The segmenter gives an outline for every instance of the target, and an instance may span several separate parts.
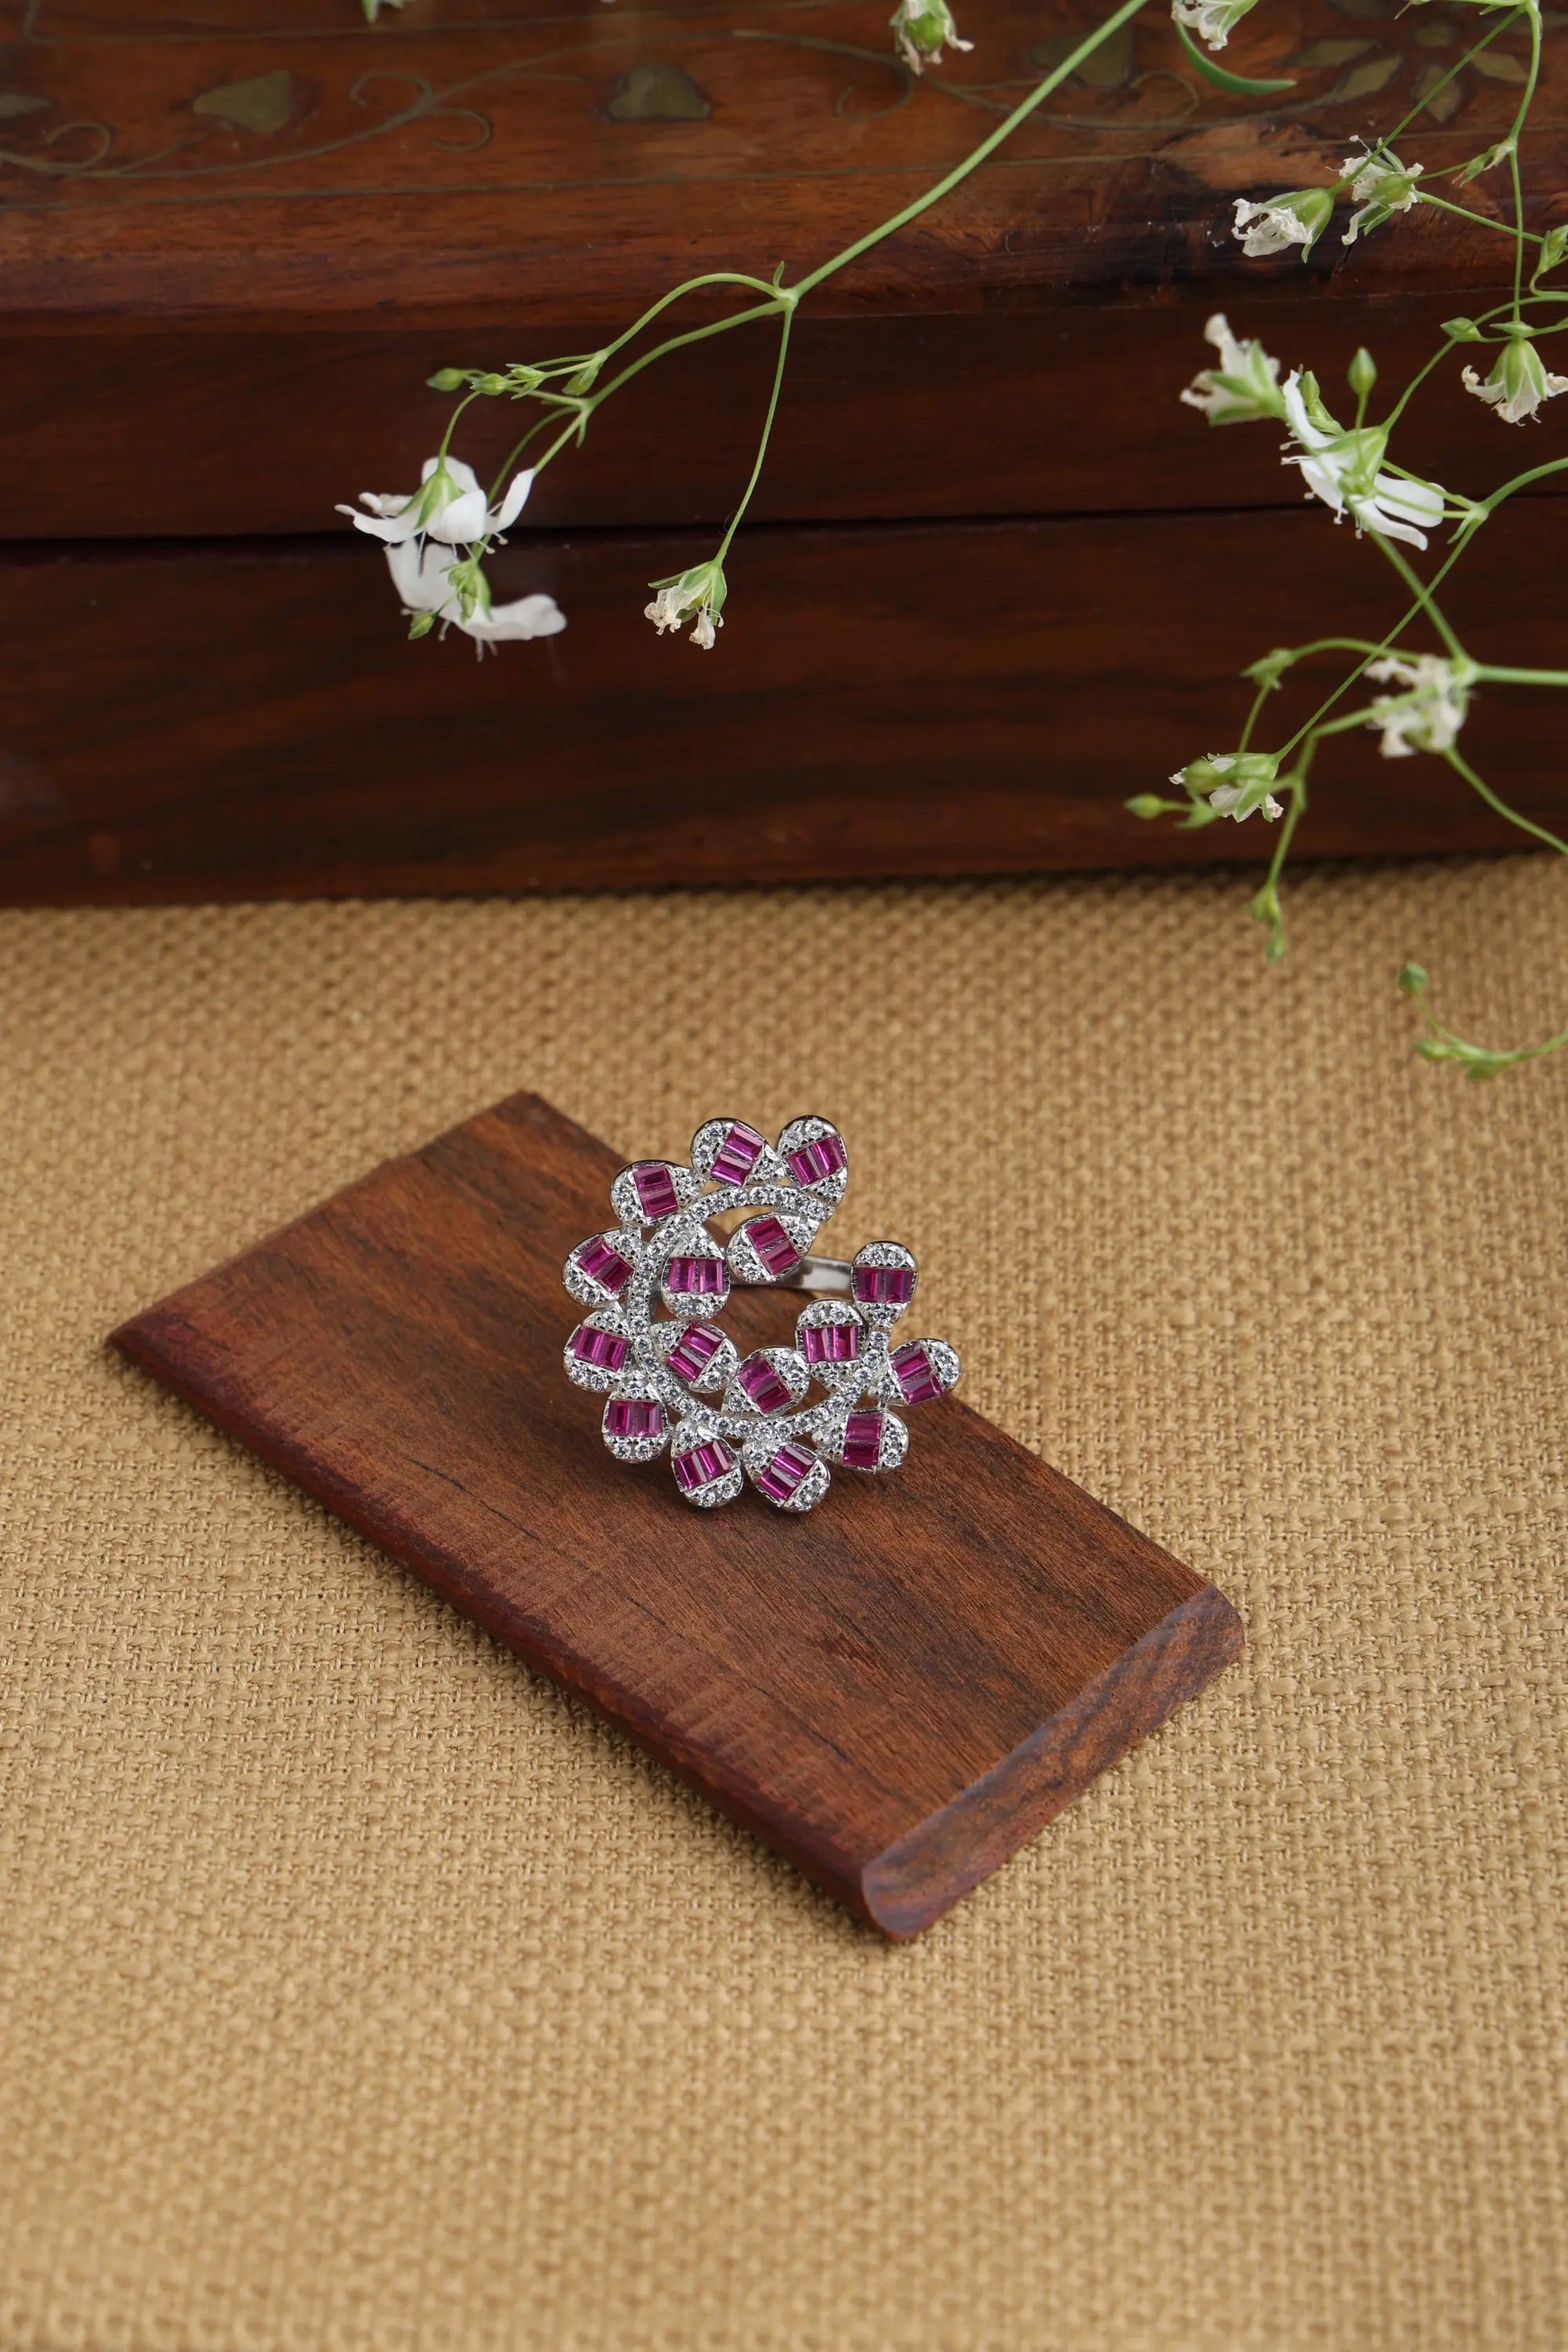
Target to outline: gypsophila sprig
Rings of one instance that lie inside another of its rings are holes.
[[[1411,211],[1417,199],[1417,182],[1425,167],[1418,163],[1407,169],[1391,151],[1385,149],[1343,159],[1342,171],[1351,184],[1350,192],[1357,205],[1342,240],[1347,247],[1356,242],[1358,236],[1380,226],[1398,214]]]
[[[1373,729],[1385,758],[1439,758],[1496,814],[1564,857],[1568,844],[1513,807],[1469,763],[1460,744],[1477,690],[1568,688],[1568,671],[1476,662],[1459,638],[1436,591],[1504,501],[1568,467],[1568,456],[1548,456],[1485,497],[1450,491],[1404,463],[1404,424],[1411,402],[1440,365],[1505,425],[1538,422],[1568,383],[1537,346],[1568,331],[1568,289],[1543,283],[1568,260],[1568,223],[1539,234],[1526,226],[1520,158],[1540,75],[1540,0],[1477,0],[1478,32],[1383,137],[1367,137],[1332,184],[1235,198],[1234,232],[1247,259],[1310,258],[1342,202],[1350,206],[1342,245],[1355,249],[1373,231],[1396,237],[1424,213],[1434,235],[1452,215],[1513,245],[1512,299],[1444,323],[1437,351],[1378,415],[1370,413],[1380,378],[1371,352],[1358,351],[1347,372],[1353,422],[1323,397],[1308,353],[1289,352],[1290,368],[1217,312],[1204,329],[1215,356],[1179,394],[1212,425],[1274,421],[1287,429],[1282,462],[1300,471],[1306,492],[1369,542],[1364,559],[1392,575],[1388,627],[1376,639],[1332,629],[1251,663],[1252,704],[1234,750],[1190,761],[1171,778],[1178,797],[1143,792],[1126,803],[1136,816],[1198,827],[1259,815],[1270,829],[1267,875],[1249,902],[1272,961],[1287,946],[1280,877],[1307,804],[1314,758],[1336,735]],[[804,275],[710,270],[675,286],[602,348],[490,367],[446,366],[429,381],[458,400],[438,450],[412,494],[365,494],[349,513],[358,530],[381,541],[413,636],[459,631],[479,646],[555,632],[565,620],[546,594],[495,604],[485,560],[521,509],[536,475],[584,441],[600,411],[622,388],[668,354],[756,324],[777,332],[777,361],[751,473],[715,554],[655,583],[646,614],[660,635],[683,634],[710,652],[722,625],[731,551],[759,481],[779,404],[795,309],[826,281],[943,201],[1141,12],[1146,0],[1121,0],[931,185]],[[1465,163],[1431,165],[1407,150],[1437,119],[1433,101],[1475,62],[1493,80],[1520,85],[1512,123]],[[1236,75],[1203,56],[1192,38],[1221,51],[1257,0],[1171,0],[1184,60],[1234,96],[1265,97],[1291,84]],[[969,50],[946,0],[900,0],[889,21],[895,48],[910,77]],[[488,489],[451,450],[454,430],[472,403],[521,403],[527,422]],[[1506,1051],[1473,1046],[1429,1015],[1424,969],[1408,964],[1404,982],[1427,1021],[1421,1053],[1485,1076],[1568,1045],[1568,1030],[1541,1045]],[[1299,667],[1333,656],[1342,673],[1327,695],[1269,746],[1257,740],[1265,712],[1289,709]],[[1438,194],[1496,172],[1510,218]],[[698,296],[721,313],[654,339],[668,312]],[[1528,35],[1529,67],[1484,55],[1501,35]],[[1452,537],[1426,576],[1413,567],[1444,525]],[[1460,346],[1490,348],[1490,363],[1458,366]],[[975,101],[989,109],[1007,81],[994,78]],[[361,0],[367,18],[403,0]]]
[[[1216,52],[1224,48],[1237,25],[1258,5],[1258,0],[1173,0],[1172,19]]]
[[[1241,341],[1233,334],[1225,313],[1215,313],[1205,323],[1205,337],[1218,353],[1218,366],[1202,369],[1180,395],[1182,402],[1205,414],[1211,425],[1225,425],[1271,418],[1282,420],[1286,413],[1279,380],[1281,362],[1266,352],[1258,340]]]
[[[1233,231],[1249,257],[1261,257],[1289,250],[1293,246],[1300,246],[1304,261],[1333,217],[1333,191],[1321,187],[1300,190],[1269,200],[1236,200]]]
[[[889,20],[899,55],[914,74],[921,74],[926,66],[941,65],[945,48],[969,52],[974,44],[959,37],[952,14],[945,0],[900,0]]]
[[[1568,376],[1548,373],[1533,343],[1534,327],[1521,320],[1509,320],[1501,330],[1505,339],[1490,371],[1484,381],[1474,368],[1467,365],[1461,373],[1465,388],[1490,406],[1500,420],[1520,425],[1537,417],[1543,402],[1568,391]]]
[[[705,650],[713,650],[717,630],[722,626],[722,610],[727,590],[722,566],[717,559],[649,584],[658,592],[644,612],[660,635],[681,630],[689,619],[694,623],[689,633],[691,642]]]

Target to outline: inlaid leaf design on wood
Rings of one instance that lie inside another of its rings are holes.
[[[275,133],[287,124],[292,109],[293,81],[289,72],[279,69],[209,89],[192,101],[194,112],[216,118],[257,134]]]

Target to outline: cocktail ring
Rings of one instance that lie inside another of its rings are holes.
[[[565,1262],[565,1286],[589,1312],[564,1345],[565,1371],[575,1384],[606,1393],[602,1432],[610,1452],[625,1463],[650,1462],[668,1444],[676,1485],[688,1500],[704,1508],[732,1501],[746,1477],[776,1507],[805,1512],[827,1491],[833,1464],[866,1473],[896,1469],[907,1453],[908,1428],[892,1408],[938,1398],[960,1379],[959,1357],[944,1341],[921,1339],[892,1345],[893,1329],[915,1295],[916,1259],[898,1243],[870,1242],[850,1262],[810,1255],[812,1243],[844,1195],[848,1157],[839,1132],[825,1118],[794,1118],[773,1143],[738,1119],[711,1118],[696,1132],[689,1165],[641,1160],[620,1171],[610,1189],[616,1225],[583,1242]],[[795,1346],[759,1348],[743,1358],[717,1323],[732,1286],[774,1285],[819,1294],[798,1315]],[[710,1220],[729,1210],[752,1211],[724,1242],[709,1231]]]

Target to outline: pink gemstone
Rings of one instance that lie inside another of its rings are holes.
[[[628,1278],[633,1267],[603,1236],[595,1236],[585,1243],[575,1252],[574,1262],[584,1273],[611,1293],[617,1293]]]
[[[764,1355],[759,1353],[751,1357],[741,1366],[737,1375],[738,1383],[758,1411],[764,1413],[776,1412],[787,1407],[791,1402],[790,1391],[776,1370]]]
[[[737,1121],[730,1127],[711,1163],[711,1175],[721,1182],[737,1184],[745,1181],[765,1147],[765,1139],[747,1125]]]
[[[775,1503],[785,1503],[795,1492],[814,1465],[814,1455],[794,1443],[779,1447],[754,1480],[760,1491]]]
[[[572,1352],[576,1360],[599,1368],[618,1370],[627,1356],[630,1343],[624,1338],[584,1324],[573,1335]]]
[[[867,1303],[906,1304],[912,1295],[913,1273],[909,1267],[898,1265],[886,1266],[858,1265],[853,1269],[853,1292],[857,1300]]]
[[[683,1336],[669,1351],[666,1361],[679,1377],[688,1381],[696,1381],[722,1345],[721,1334],[710,1326],[694,1325],[688,1328]]]
[[[721,1257],[683,1255],[671,1258],[664,1280],[664,1288],[675,1295],[722,1295],[728,1287],[728,1274]]]
[[[858,1356],[859,1324],[847,1321],[835,1321],[806,1327],[802,1335],[803,1351],[808,1363],[855,1361]]]
[[[845,1170],[847,1157],[837,1136],[829,1134],[807,1142],[788,1155],[788,1166],[799,1184],[808,1185]]]
[[[937,1399],[944,1392],[924,1347],[919,1341],[911,1341],[896,1349],[891,1355],[890,1365],[899,1386],[906,1401],[911,1403]]]
[[[800,1253],[777,1217],[764,1216],[748,1222],[742,1228],[765,1271],[775,1280],[793,1270],[800,1263]]]
[[[847,1417],[841,1457],[847,1465],[862,1471],[873,1471],[879,1467],[884,1418],[879,1411],[863,1411],[850,1413]]]
[[[712,1441],[673,1457],[674,1476],[683,1492],[689,1493],[729,1474],[734,1467],[735,1457],[728,1446],[718,1441]]]
[[[639,1163],[632,1169],[633,1184],[644,1215],[650,1220],[659,1219],[676,1211],[679,1205],[678,1191],[670,1170],[663,1163]]]
[[[626,1438],[654,1437],[662,1434],[666,1424],[663,1406],[656,1400],[624,1399],[613,1400],[605,1408],[603,1423],[606,1434]]]

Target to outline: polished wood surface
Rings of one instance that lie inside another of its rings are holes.
[[[520,537],[496,564],[503,592],[552,591],[569,616],[563,635],[479,661],[466,638],[407,644],[380,551],[360,541],[34,551],[0,555],[0,616],[9,654],[0,677],[0,898],[15,901],[252,897],[963,874],[1268,856],[1262,822],[1189,832],[1135,821],[1121,805],[1188,758],[1231,744],[1247,706],[1241,667],[1332,611],[1341,625],[1375,637],[1399,615],[1397,583],[1373,548],[1314,505],[1283,512],[838,530],[760,529],[738,544],[722,637],[711,655],[655,635],[642,615],[649,581],[694,560],[703,543],[680,536]],[[1299,845],[1307,856],[1522,845],[1437,759],[1384,761],[1363,735],[1324,747]],[[1561,502],[1540,499],[1500,515],[1454,576],[1452,608],[1479,656],[1544,665],[1560,656]],[[1506,796],[1562,829],[1568,814],[1557,703],[1548,694],[1498,688],[1479,696],[1465,737],[1471,755]],[[1318,670],[1277,708],[1293,725],[1328,675]]]
[[[45,320],[432,317],[528,331],[570,312],[620,319],[684,275],[716,267],[811,267],[919,194],[1022,96],[1060,49],[1108,13],[1090,0],[991,0],[972,26],[977,47],[917,81],[891,56],[884,0],[773,0],[605,7],[599,0],[423,0],[367,27],[353,0],[193,0],[174,15],[144,0],[5,0],[8,111],[0,120],[9,198],[0,226],[9,310]],[[1234,194],[1335,179],[1351,137],[1390,122],[1437,79],[1475,11],[1395,10],[1392,0],[1274,0],[1237,29],[1225,59],[1242,73],[1290,71],[1297,86],[1265,100],[1225,95],[1196,76],[1163,9],[1150,10],[938,212],[865,257],[826,293],[826,306],[977,310],[989,298],[1198,278],[1254,278],[1226,230]],[[1419,126],[1429,170],[1463,162],[1510,125],[1526,45],[1521,26],[1502,37],[1491,74],[1470,69]],[[1357,253],[1357,278],[1384,286],[1464,282],[1496,270],[1500,238],[1423,215]],[[1540,120],[1558,114],[1562,43],[1551,39]],[[1561,202],[1550,151],[1536,150],[1534,197]],[[1331,240],[1316,257],[1320,276],[1345,258]]]
[[[517,1096],[351,1188],[309,1216],[125,1325],[115,1344],[401,1560],[531,1664],[573,1689],[884,1934],[903,1938],[928,1926],[1239,1652],[1242,1627],[1224,1596],[953,1398],[921,1410],[905,1466],[885,1480],[842,1475],[808,1520],[774,1511],[752,1493],[710,1515],[681,1503],[664,1463],[632,1471],[611,1461],[598,1434],[599,1402],[563,1379],[560,1349],[576,1317],[559,1278],[567,1252],[603,1223],[616,1156],[535,1097]],[[738,1295],[724,1318],[743,1346],[786,1335],[793,1299]]]

